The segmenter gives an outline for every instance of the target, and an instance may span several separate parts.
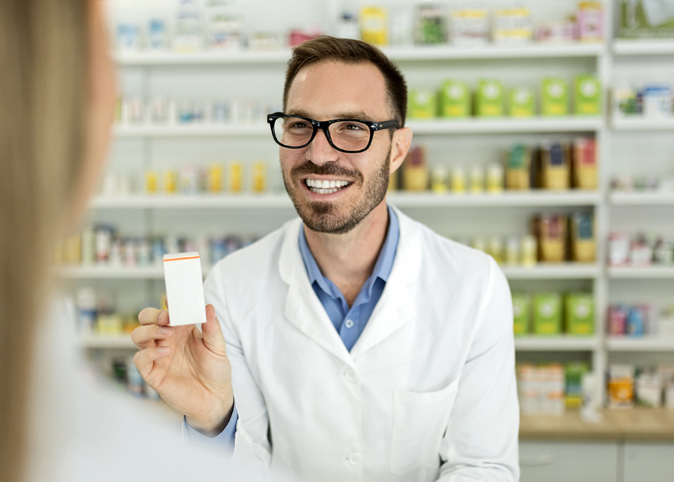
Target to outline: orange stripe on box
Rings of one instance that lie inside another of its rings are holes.
[[[197,259],[201,258],[198,256],[194,256],[196,257],[187,257],[179,258],[167,259],[163,260],[164,262],[182,260]]]

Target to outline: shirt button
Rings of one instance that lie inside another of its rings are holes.
[[[346,328],[352,328],[354,324],[354,323],[351,319],[347,319],[345,323]]]
[[[346,378],[351,382],[357,382],[359,378],[357,373],[353,370],[352,369],[348,369],[345,373]]]
[[[357,453],[353,453],[349,455],[348,460],[351,465],[356,466],[360,465],[362,461],[362,456]]]

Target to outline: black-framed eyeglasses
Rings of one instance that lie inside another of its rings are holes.
[[[305,117],[278,112],[267,115],[267,120],[270,125],[273,137],[277,144],[285,148],[298,149],[308,146],[316,136],[318,129],[322,129],[330,145],[337,150],[346,153],[362,153],[370,147],[375,131],[396,128],[400,126],[396,119],[383,122],[375,122],[356,119],[336,119],[325,121],[318,121]]]

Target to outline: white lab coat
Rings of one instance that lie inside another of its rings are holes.
[[[310,285],[297,242],[302,221],[296,219],[247,248],[225,258],[213,268],[205,283],[206,302],[214,305],[223,329],[233,370],[233,387],[239,415],[234,457],[253,458],[273,469],[290,470],[306,481],[518,481],[518,442],[519,415],[514,369],[514,347],[511,298],[507,282],[492,257],[444,238],[396,210],[400,223],[400,237],[394,264],[382,295],[364,331],[349,353]]]

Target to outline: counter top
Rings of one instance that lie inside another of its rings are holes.
[[[520,423],[520,440],[557,440],[580,441],[667,441],[674,442],[674,410],[647,408],[635,408],[633,409],[606,409],[601,411],[602,421],[595,423],[589,423],[582,420],[578,411],[568,411],[561,416],[522,415]]]

